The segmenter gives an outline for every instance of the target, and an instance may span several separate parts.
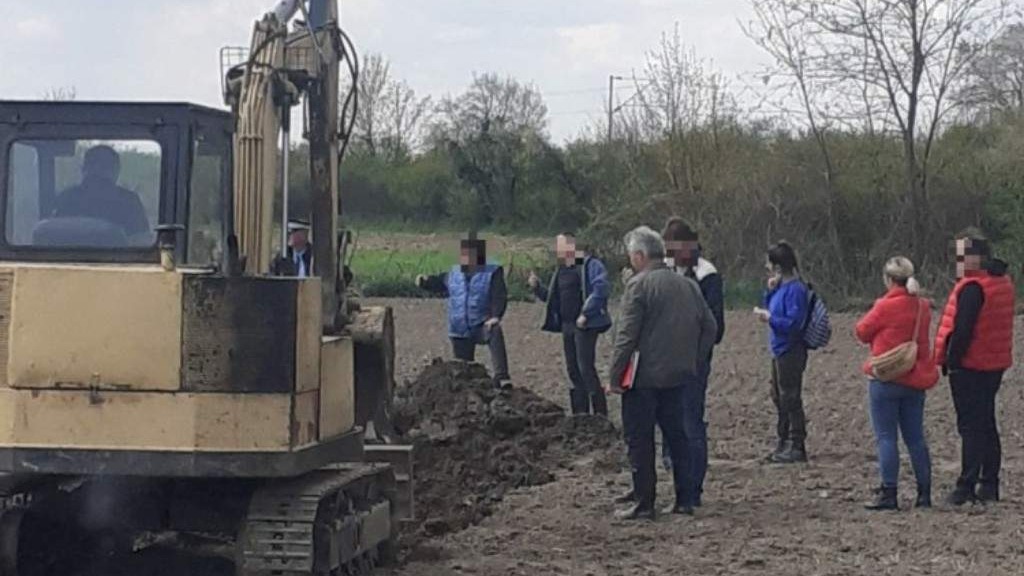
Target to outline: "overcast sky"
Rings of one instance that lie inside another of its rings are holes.
[[[764,58],[742,33],[736,21],[750,19],[749,0],[341,0],[342,21],[361,53],[380,52],[392,61],[394,74],[407,80],[418,92],[439,97],[462,90],[476,72],[497,72],[535,83],[544,93],[550,111],[550,133],[560,141],[572,136],[589,123],[602,122],[609,73],[627,74],[642,66],[644,54],[678,21],[684,39],[730,76],[757,69]],[[0,44],[0,98],[38,98],[51,88],[74,87],[80,100],[132,99],[192,101],[220,107],[218,50],[222,45],[248,45],[252,22],[275,3],[271,0],[0,0],[0,22],[4,23]]]

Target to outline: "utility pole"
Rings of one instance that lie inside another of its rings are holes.
[[[615,108],[614,107],[614,84],[617,77],[614,75],[609,75],[608,111],[607,134],[607,141],[609,145],[612,143],[613,137],[613,125]]]
[[[635,82],[651,82],[650,78],[644,78],[636,77],[628,78],[623,76],[609,75],[608,113],[607,126],[607,141],[609,145],[612,143],[614,135],[614,114],[630,103],[632,101],[641,95],[642,91],[646,88],[646,85],[638,87],[637,91],[628,99],[620,105],[615,106],[615,80],[628,80],[632,79]]]

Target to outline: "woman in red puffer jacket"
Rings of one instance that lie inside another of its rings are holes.
[[[890,382],[882,382],[874,376],[870,360],[864,364],[864,371],[871,379],[869,387],[870,412],[875,435],[882,483],[876,501],[866,507],[872,510],[893,510],[898,508],[897,485],[899,466],[898,430],[902,435],[911,458],[918,489],[915,507],[931,507],[931,465],[923,424],[925,392],[937,383],[939,376],[930,349],[930,302],[918,296],[919,286],[913,275],[915,266],[905,257],[894,257],[887,262],[884,269],[884,280],[888,291],[856,325],[857,339],[871,346],[871,356],[878,356],[914,338],[918,347],[915,365],[908,373]],[[913,335],[915,324],[918,332]]]

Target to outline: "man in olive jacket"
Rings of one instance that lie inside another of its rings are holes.
[[[717,334],[717,323],[696,282],[669,269],[664,262],[665,246],[660,234],[643,225],[627,234],[625,241],[632,268],[637,272],[628,282],[623,296],[610,373],[610,387],[613,392],[622,393],[622,420],[631,465],[636,502],[630,509],[617,513],[621,519],[654,518],[656,478],[655,459],[655,425],[659,425],[675,461],[682,461],[685,450],[685,439],[681,417],[685,385],[694,385],[699,378],[700,363],[710,352]],[[685,466],[673,468],[676,501],[668,513],[692,514],[693,486],[687,480]],[[621,384],[631,362],[635,357],[637,366],[631,387],[623,389]]]

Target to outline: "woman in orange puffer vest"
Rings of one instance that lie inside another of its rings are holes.
[[[918,296],[919,286],[913,275],[915,266],[905,257],[896,257],[889,260],[884,267],[884,280],[888,291],[856,325],[856,334],[859,340],[870,345],[872,358],[888,352],[909,341],[917,343],[916,360],[909,372],[890,381],[882,381],[876,377],[870,359],[864,364],[864,371],[871,379],[869,387],[869,405],[876,441],[881,482],[876,501],[866,506],[870,510],[894,510],[898,508],[897,486],[899,470],[898,430],[902,435],[910,456],[917,483],[916,508],[931,507],[931,463],[923,426],[925,391],[936,385],[939,375],[930,352],[930,302]]]
[[[1007,263],[991,258],[988,241],[978,231],[968,230],[956,239],[957,274],[958,280],[949,298],[936,336],[935,361],[949,377],[957,419],[957,428],[962,440],[961,459],[961,472],[949,502],[955,505],[976,501],[997,501],[999,497],[999,476],[1001,465],[1001,444],[995,414],[996,397],[1005,370],[1012,366],[1012,349],[1015,293],[1012,281],[1006,273]]]

